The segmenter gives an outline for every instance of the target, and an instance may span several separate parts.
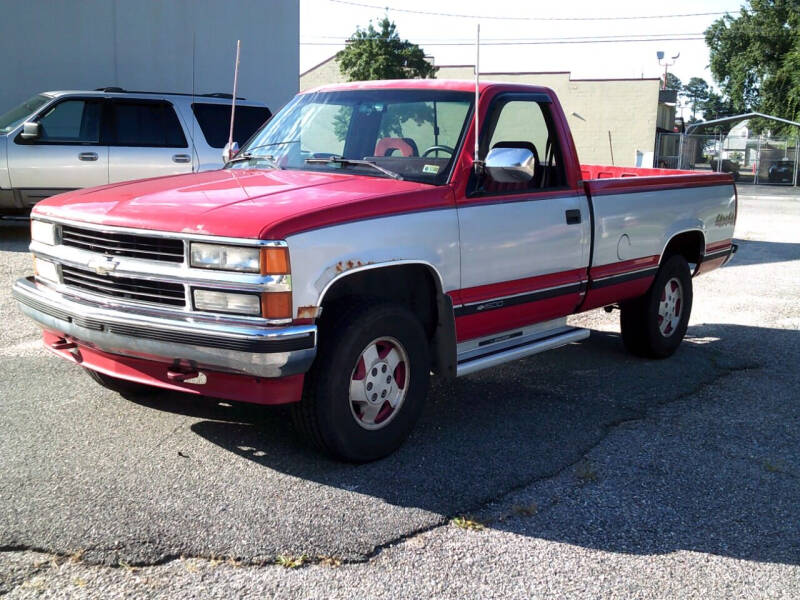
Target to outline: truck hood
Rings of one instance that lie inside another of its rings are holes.
[[[33,211],[35,215],[95,224],[165,231],[251,238],[274,238],[337,222],[371,217],[394,212],[422,208],[421,201],[429,200],[434,207],[449,202],[448,188],[392,179],[337,173],[285,170],[250,170],[229,169],[142,180],[73,191],[51,197],[37,204]],[[393,197],[390,203],[385,196]]]

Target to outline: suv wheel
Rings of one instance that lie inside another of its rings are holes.
[[[420,414],[427,394],[430,366],[427,338],[421,322],[403,305],[376,301],[360,301],[342,311],[323,327],[317,358],[306,379],[303,400],[292,408],[295,425],[314,445],[334,457],[353,462],[366,462],[386,456],[399,447],[409,434]]]

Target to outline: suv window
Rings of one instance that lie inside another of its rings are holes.
[[[100,137],[100,118],[102,110],[102,101],[74,99],[60,102],[45,112],[38,120],[40,128],[40,135],[35,142],[40,143],[59,143],[98,144]]]
[[[228,140],[230,124],[230,105],[216,104],[194,103],[192,109],[203,133],[209,145],[214,148],[223,148]],[[235,110],[234,125],[234,140],[243,145],[271,116],[271,112],[265,107],[237,106]]]
[[[110,145],[121,146],[164,147],[182,148],[189,147],[173,107],[169,103],[163,102],[115,100],[112,104],[112,125],[110,137]]]

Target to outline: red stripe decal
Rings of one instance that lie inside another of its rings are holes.
[[[594,267],[590,270],[591,279],[594,280],[610,276],[623,274],[658,265],[660,256],[656,255],[645,257]]]
[[[586,280],[585,269],[571,270],[533,277],[495,283],[467,288],[450,292],[451,297],[460,299],[460,303],[466,304],[526,293],[578,282]]]
[[[732,244],[732,239],[727,239],[721,241],[708,244],[706,246],[705,252],[707,254],[715,251],[729,248]]]
[[[580,298],[578,292],[536,301],[463,316],[456,318],[456,336],[458,342],[486,336],[491,334],[514,329],[535,323],[553,319],[573,313]]]
[[[641,296],[648,290],[654,278],[654,274],[649,276],[638,278],[628,281],[595,289],[590,289],[587,293],[584,301],[578,309],[582,312],[616,303],[620,301]]]

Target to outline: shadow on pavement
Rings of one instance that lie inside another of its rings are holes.
[[[424,414],[408,442],[392,456],[369,465],[337,464],[305,447],[290,428],[285,410],[236,405],[228,406],[169,393],[148,401],[147,406],[200,417],[191,429],[201,437],[262,467],[321,484],[379,498],[393,505],[420,508],[448,516],[478,511],[506,494],[534,483],[541,514],[492,522],[492,526],[520,534],[610,551],[646,554],[686,549],[740,558],[800,564],[800,509],[797,477],[766,470],[759,461],[739,463],[706,444],[709,431],[726,432],[728,417],[743,440],[739,449],[745,456],[756,435],[762,445],[787,444],[796,452],[798,419],[786,423],[767,414],[768,425],[751,423],[765,398],[751,397],[754,407],[728,394],[720,399],[731,404],[721,415],[705,415],[712,403],[668,404],[718,386],[732,371],[763,367],[768,358],[741,353],[741,347],[782,348],[787,358],[800,356],[796,331],[737,326],[705,325],[690,328],[688,339],[672,359],[650,362],[626,355],[617,334],[597,332],[586,342],[451,382],[433,384]],[[609,441],[620,431],[612,426],[635,427],[601,452],[612,462],[598,467],[597,479],[574,477],[573,466],[611,431]],[[678,410],[671,425],[644,418],[658,410]],[[687,431],[683,419],[703,424],[696,434]]]
[[[28,252],[28,246],[30,242],[30,226],[28,221],[12,221],[0,220],[0,251],[11,252]]]
[[[733,259],[726,268],[741,266],[782,262],[786,262],[800,259],[800,243],[776,242],[743,240],[735,239],[734,243],[738,244],[739,248]]]

